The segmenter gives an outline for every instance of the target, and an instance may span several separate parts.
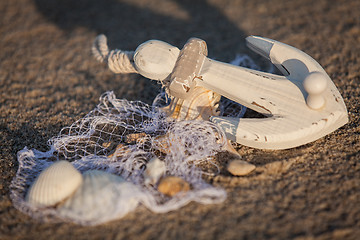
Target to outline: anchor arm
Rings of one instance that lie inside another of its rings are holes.
[[[256,119],[217,117],[210,118],[211,121],[219,125],[226,133],[228,138],[241,144],[257,148],[268,149],[285,149],[299,146],[316,140],[330,133],[343,125],[347,122],[347,112],[340,100],[331,95],[338,90],[335,88],[326,89],[327,102],[322,110],[314,110],[308,107],[302,92],[294,83],[285,77],[273,74],[260,72],[223,63],[212,60],[208,60],[204,65],[200,74],[202,78],[197,78],[197,84],[214,91],[226,97],[250,108],[267,116],[269,118]]]
[[[277,75],[270,75],[251,70],[258,76],[263,76],[263,80],[256,78],[244,79],[249,77],[245,74],[238,77],[240,87],[235,89],[234,85],[223,90],[232,98],[238,92],[238,102],[261,113],[268,112],[269,118],[261,119],[238,119],[223,117],[212,117],[210,120],[222,127],[225,131],[229,139],[248,146],[267,149],[284,149],[294,147],[314,141],[334,131],[348,122],[347,110],[342,98],[336,87],[324,70],[316,61],[306,54],[295,48],[279,42],[265,38],[251,36],[246,39],[249,47],[253,50],[271,61],[286,76],[282,78]],[[203,82],[208,81],[214,85],[216,80],[213,72],[208,79],[205,72]],[[210,71],[214,72],[217,67],[212,67]],[[223,86],[225,82],[220,82],[218,86]],[[239,74],[241,69],[244,73],[245,68],[239,68]]]
[[[285,76],[289,76],[289,78],[299,79],[303,79],[309,72],[317,71],[327,75],[321,65],[308,55],[298,49],[286,44],[270,39],[262,37],[256,36],[250,36],[246,38],[246,43],[249,48],[255,52],[259,54],[265,58],[270,60]]]

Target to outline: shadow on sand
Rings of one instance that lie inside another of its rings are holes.
[[[106,0],[102,1],[94,0],[34,0],[39,11],[48,19],[64,30],[69,31],[77,27],[83,27],[95,32],[98,34],[103,33],[108,36],[110,47],[133,50],[140,44],[150,39],[159,39],[170,43],[181,48],[186,41],[191,37],[198,37],[203,39],[207,42],[209,50],[209,56],[224,61],[231,61],[237,53],[241,53],[246,51],[245,42],[245,34],[233,23],[216,7],[204,0],[193,1],[185,0],[174,0],[175,7],[186,13],[187,17],[183,18],[176,17],[170,11],[177,11],[179,10],[170,10],[169,13],[164,14],[155,12],[146,6],[140,7],[133,3],[126,3],[114,0]]]

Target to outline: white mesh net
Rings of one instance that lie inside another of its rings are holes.
[[[11,186],[11,197],[16,208],[25,213],[37,219],[44,221],[69,221],[85,225],[94,225],[122,217],[141,203],[154,212],[161,213],[177,209],[191,201],[207,204],[222,202],[226,197],[226,192],[222,189],[214,187],[201,178],[205,174],[216,174],[217,164],[214,157],[216,153],[222,150],[227,140],[222,130],[213,123],[206,121],[169,121],[164,114],[158,107],[167,98],[162,93],[155,100],[153,106],[137,101],[118,100],[112,92],[107,92],[101,96],[99,105],[84,117],[71,125],[62,129],[59,135],[49,140],[50,151],[44,152],[25,148],[18,153],[19,168]],[[89,170],[99,170],[123,177],[127,184],[104,183],[93,201],[91,209],[84,209],[77,211],[64,211],[60,206],[43,208],[30,205],[25,199],[29,187],[43,170],[59,159],[71,162],[74,167],[83,173]],[[170,197],[159,192],[154,184],[145,184],[144,173],[147,162],[155,156],[165,163],[167,176],[179,176],[191,185],[191,191]],[[221,114],[240,118],[245,112],[245,107],[224,98],[220,105]],[[257,66],[246,56],[238,56],[235,60],[234,64],[254,68]]]

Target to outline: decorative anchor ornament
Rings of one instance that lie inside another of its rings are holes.
[[[169,94],[181,99],[185,99],[190,96],[195,87],[204,87],[265,115],[268,118],[236,118],[213,116],[209,119],[220,126],[225,132],[227,137],[231,140],[250,147],[265,149],[285,149],[299,146],[316,140],[334,131],[348,122],[347,110],[341,95],[332,81],[321,66],[312,58],[300,50],[275,40],[254,36],[246,37],[247,46],[255,52],[268,59],[281,71],[284,76],[249,69],[217,61],[207,58],[207,46],[204,40],[193,38],[189,39],[182,50],[164,42],[156,40],[151,40],[142,44],[133,52],[128,52],[116,50],[109,52],[106,43],[106,38],[103,34],[94,41],[93,52],[99,60],[107,61],[110,69],[115,72],[136,72],[147,78],[160,81],[165,85]]]

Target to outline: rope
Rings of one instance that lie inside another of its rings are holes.
[[[107,39],[105,35],[101,34],[95,38],[92,48],[92,52],[96,59],[101,62],[107,62],[109,69],[115,73],[137,73],[136,68],[135,70],[133,59],[134,51],[124,51],[116,49],[109,52],[107,43]]]

